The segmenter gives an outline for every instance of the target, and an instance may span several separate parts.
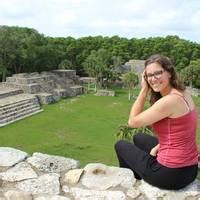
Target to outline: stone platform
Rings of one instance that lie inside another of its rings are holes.
[[[38,153],[33,153],[33,155],[29,157],[27,153],[14,148],[4,147],[0,147],[0,199],[3,200],[130,200],[134,199],[143,200],[200,200],[200,181],[196,180],[192,183],[183,189],[174,191],[166,190],[162,190],[152,186],[145,182],[136,180],[133,173],[130,169],[115,167],[117,166],[108,166],[101,163],[90,163],[80,169],[79,161],[69,158]]]
[[[11,96],[23,93],[23,90],[14,88],[10,88],[2,87],[0,84],[0,99],[10,96]]]
[[[39,72],[29,73],[24,73],[14,74],[10,77],[7,77],[5,82],[0,83],[0,127],[40,112],[43,110],[40,108],[40,104],[49,104],[57,101],[61,99],[61,98],[72,97],[83,94],[83,87],[79,85],[79,78],[76,74],[76,70],[54,70],[50,72],[45,72],[37,73]]]

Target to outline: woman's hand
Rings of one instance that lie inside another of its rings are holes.
[[[141,88],[149,92],[150,91],[150,87],[145,77],[145,69],[141,75],[142,77],[141,84]]]
[[[155,157],[157,154],[159,150],[160,144],[157,145],[151,149],[150,154],[151,155]]]

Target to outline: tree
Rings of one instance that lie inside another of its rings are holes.
[[[2,64],[0,61],[1,65],[0,63],[0,76],[2,77],[2,81],[5,82],[6,80],[6,76],[8,72],[7,67],[3,65]]]
[[[84,68],[89,75],[96,78],[98,86],[101,88],[102,88],[103,84],[103,80],[107,78],[109,70],[110,62],[110,57],[109,52],[104,49],[100,49],[97,51],[93,50],[90,55],[89,55],[84,63]]]
[[[11,70],[10,63],[11,65],[12,58],[14,57],[13,50],[14,52],[13,45],[12,47],[13,41],[11,39],[11,35],[12,35],[11,31],[5,26],[0,26],[0,73],[2,77],[2,80],[5,81],[7,73],[9,73]]]
[[[73,69],[72,63],[68,60],[66,59],[62,61],[58,66],[59,69]]]
[[[121,56],[113,56],[112,59],[112,63],[113,61],[112,67],[115,69],[122,66],[123,62],[124,62]]]
[[[182,79],[186,85],[190,85],[192,87],[200,88],[200,59],[196,59],[198,60],[191,61],[191,63],[187,67],[182,70],[180,74]]]
[[[133,72],[130,72],[123,74],[122,78],[125,83],[125,84],[128,88],[129,90],[128,99],[131,100],[131,90],[137,85],[139,80],[137,75]]]
[[[1,63],[0,65],[7,69],[2,73],[18,73],[22,72],[31,71],[31,70],[35,64],[35,63],[37,56],[37,51],[44,43],[45,39],[43,35],[39,34],[36,30],[27,28],[14,27],[4,26],[0,26],[0,53],[1,57],[0,61]],[[2,76],[5,77],[5,74]],[[39,66],[41,66],[39,62]]]
[[[145,59],[151,55],[159,53],[172,58],[178,71],[180,71],[188,66],[191,61],[194,60],[200,59],[200,44],[191,42],[180,38],[177,36],[155,37],[145,38],[140,39],[132,38],[133,39],[122,38],[118,36],[108,37],[99,36],[93,37],[84,37],[76,39],[72,37],[46,37],[34,29],[11,26],[0,26],[0,78],[5,77],[14,73],[29,72],[38,71],[38,72],[56,69],[63,60],[69,60],[68,64],[65,63],[65,67],[71,67],[76,70],[78,75],[82,75],[84,76],[90,73],[98,77],[98,83],[99,85],[103,84],[103,79],[106,80],[113,78],[113,66],[116,66],[131,59]]]

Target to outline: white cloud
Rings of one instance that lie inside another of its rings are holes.
[[[114,35],[118,35],[122,37],[140,37],[161,36],[165,36],[170,34],[177,35],[183,38],[199,42],[200,28],[200,2],[197,0],[192,0],[188,1],[184,0],[170,0],[166,1],[162,0],[83,0],[9,0],[9,1],[0,1],[0,24],[5,25],[12,25],[25,26],[37,29],[41,33],[51,36],[67,36],[80,37],[90,35],[106,35],[110,36]]]

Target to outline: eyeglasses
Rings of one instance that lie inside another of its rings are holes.
[[[160,79],[161,78],[164,71],[165,70],[159,70],[161,71],[157,71],[153,73],[149,73],[144,76],[149,80],[150,78],[151,80],[153,76],[155,79]]]

